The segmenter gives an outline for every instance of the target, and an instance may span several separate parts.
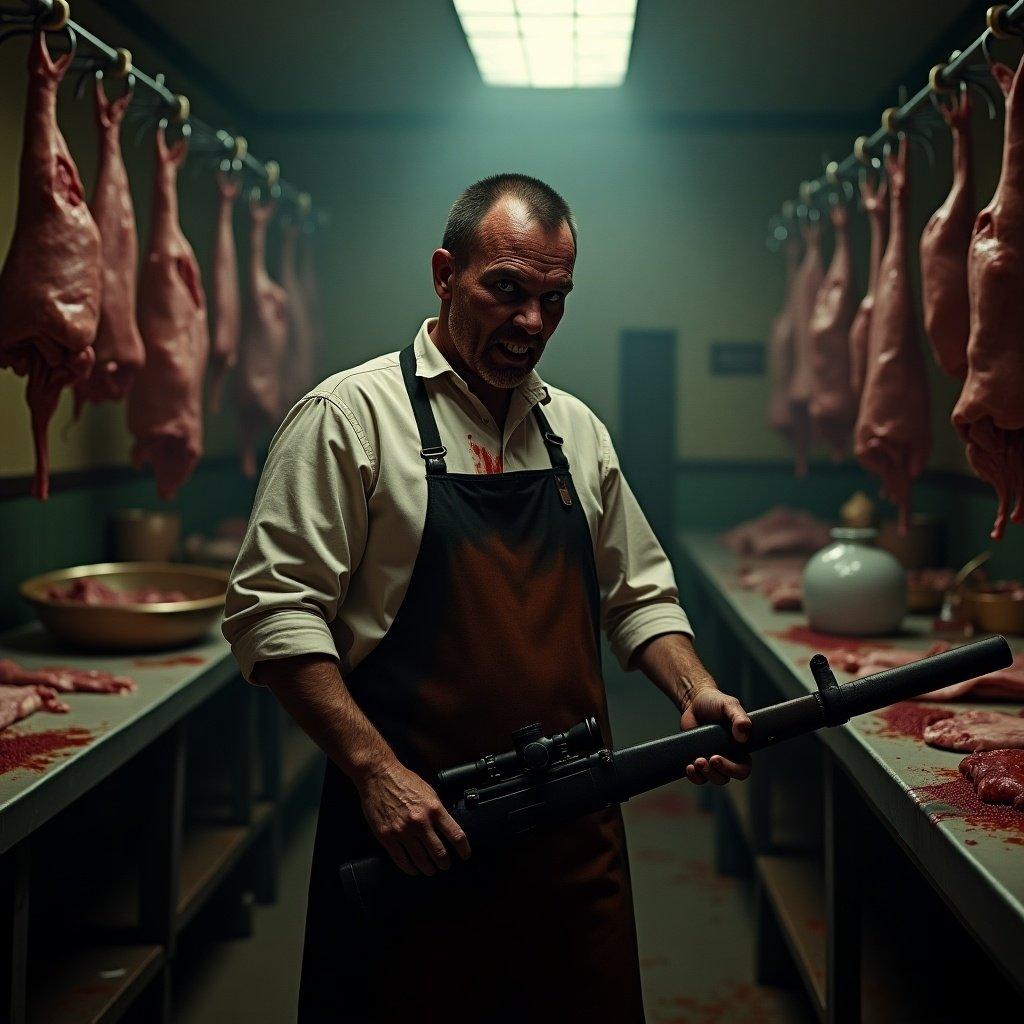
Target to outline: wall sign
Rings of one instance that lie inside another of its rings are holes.
[[[711,374],[716,375],[763,375],[765,371],[765,347],[763,342],[755,341],[713,341],[711,345]]]

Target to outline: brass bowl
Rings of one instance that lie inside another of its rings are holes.
[[[977,628],[986,632],[1005,634],[1024,634],[1024,598],[1002,591],[996,585],[992,587],[967,590],[965,594],[965,605],[968,616]]]
[[[222,616],[228,573],[224,570],[202,566],[155,562],[123,562],[86,565],[46,573],[23,582],[19,592],[34,608],[41,623],[59,639],[71,645],[92,650],[157,650],[183,645],[201,639]],[[46,595],[51,587],[84,578],[98,578],[111,589],[125,591],[151,587],[163,590],[178,590],[189,595],[189,600],[142,604],[94,605],[56,600]]]

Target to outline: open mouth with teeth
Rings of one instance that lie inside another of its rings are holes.
[[[532,351],[531,346],[511,342],[499,341],[494,348],[504,360],[510,363],[518,365],[526,363],[530,357]]]

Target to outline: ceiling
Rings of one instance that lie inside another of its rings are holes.
[[[627,108],[659,115],[679,114],[718,117],[763,113],[794,117],[863,113],[893,100],[902,76],[913,91],[923,84],[927,67],[956,44],[965,44],[982,31],[986,3],[960,0],[863,0],[842,4],[808,0],[744,0],[712,5],[705,0],[639,0],[633,52],[626,85],[614,95],[604,89],[570,97],[580,109]],[[492,112],[564,104],[566,97],[487,88],[481,82],[450,0],[381,0],[377,3],[311,0],[251,0],[243,6],[199,0],[153,3],[136,0],[109,0],[102,5],[177,49],[178,65],[207,76],[206,86],[220,91],[241,116],[259,117],[267,128],[331,127],[353,117],[377,119],[453,115],[482,105]]]

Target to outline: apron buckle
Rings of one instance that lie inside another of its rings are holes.
[[[550,443],[560,446],[564,445],[564,438],[550,431],[545,431],[544,438]]]
[[[420,450],[420,456],[425,460],[428,474],[443,474],[446,468],[444,462],[444,458],[448,453],[447,449],[443,444],[434,447],[424,448]]]

